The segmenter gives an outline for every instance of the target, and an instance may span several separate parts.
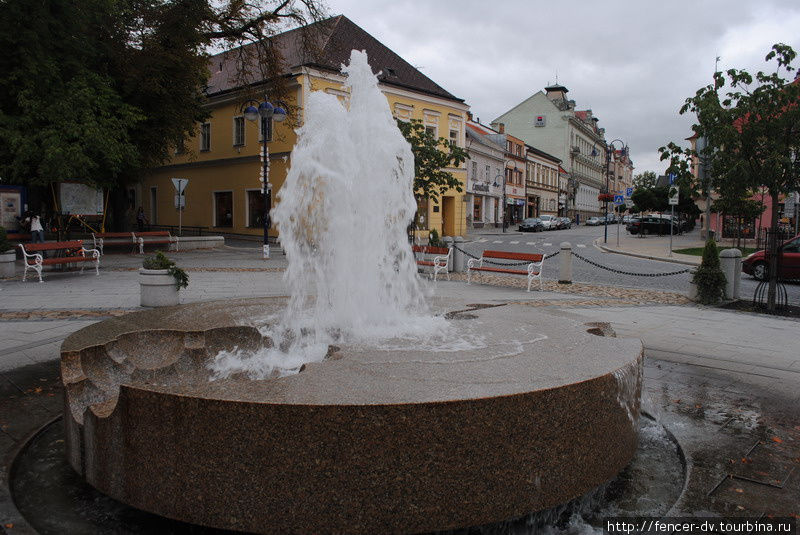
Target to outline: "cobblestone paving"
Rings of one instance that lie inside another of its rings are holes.
[[[543,283],[544,290],[551,292],[583,295],[602,299],[588,300],[586,306],[593,305],[668,304],[676,305],[692,303],[685,295],[674,292],[586,284],[585,283],[560,284],[556,281],[546,279]],[[473,283],[527,289],[527,279],[522,277],[481,274],[472,278]],[[451,280],[467,281],[466,274],[452,273]],[[547,306],[551,304],[556,305],[557,301],[526,303],[532,306]],[[582,301],[569,300],[569,304],[581,306]],[[539,287],[535,283],[532,287],[532,296],[534,289]]]

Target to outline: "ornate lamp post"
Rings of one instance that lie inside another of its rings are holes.
[[[621,139],[615,139],[607,144],[606,155],[606,189],[605,194],[610,195],[609,186],[609,182],[611,170],[610,168],[611,156],[612,153],[615,149],[614,143],[618,142],[622,144],[621,150],[624,154],[628,146]],[[605,217],[604,226],[604,243],[607,243],[608,215],[608,197],[604,202],[604,213]]]
[[[501,179],[500,185],[502,185],[502,231],[506,233],[506,211],[507,213],[506,198],[505,175],[499,173],[495,178],[494,186],[497,187],[498,185],[498,179]]]
[[[261,189],[263,198],[264,214],[262,218],[263,226],[263,258],[269,259],[268,231],[270,227],[271,191],[272,186],[269,180],[269,161],[268,142],[271,135],[271,121],[281,122],[286,119],[286,112],[283,108],[274,106],[266,98],[256,107],[251,104],[244,109],[244,117],[250,121],[260,121],[260,129],[262,137],[262,147],[261,154],[262,168],[260,174]]]

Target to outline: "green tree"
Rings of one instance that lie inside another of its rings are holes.
[[[715,304],[722,299],[726,282],[725,274],[721,271],[718,249],[714,240],[709,238],[706,243],[703,252],[702,260],[693,277],[693,282],[697,285],[698,299],[702,304]]]
[[[75,179],[91,185],[110,188],[136,178],[143,169],[162,164],[194,131],[198,122],[209,116],[205,106],[205,89],[209,75],[209,50],[230,48],[249,43],[253,46],[235,48],[237,79],[244,87],[264,78],[282,61],[280,50],[270,46],[269,37],[287,24],[302,25],[323,15],[315,0],[253,1],[226,0],[6,0],[0,3],[0,46],[5,52],[0,57],[0,175],[4,181],[40,185]],[[281,78],[270,81],[279,91]]]
[[[398,127],[411,146],[415,161],[414,193],[417,200],[428,199],[436,201],[448,190],[453,189],[458,192],[462,191],[461,181],[454,176],[447,168],[457,167],[467,159],[467,152],[444,137],[435,138],[419,119],[408,121],[397,120]]]
[[[763,186],[768,190],[773,206],[777,208],[780,195],[800,189],[800,159],[796,158],[800,143],[800,85],[796,83],[792,74],[796,52],[786,44],[774,44],[764,61],[776,63],[773,72],[758,71],[754,76],[744,70],[732,69],[714,74],[714,84],[700,88],[693,97],[687,98],[680,112],[696,114],[697,122],[693,127],[696,134],[707,140],[707,147],[698,152],[682,148],[673,143],[661,148],[662,160],[669,159],[672,166],[691,167],[697,158],[709,168],[711,176],[710,185],[724,196],[744,191],[754,191]],[[768,308],[774,311],[775,305],[777,274],[775,263],[771,263],[769,277]],[[778,209],[772,211],[771,229],[778,231]]]
[[[652,171],[645,171],[645,172],[638,174],[633,177],[633,184],[634,188],[650,188],[655,187],[657,179],[656,173]]]

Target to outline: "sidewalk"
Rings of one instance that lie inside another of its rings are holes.
[[[701,260],[700,256],[689,255],[674,253],[670,256],[670,235],[660,236],[650,235],[646,236],[632,235],[626,231],[623,227],[619,228],[619,242],[617,246],[617,230],[615,226],[610,228],[607,243],[603,243],[603,238],[598,238],[594,243],[601,249],[608,252],[649,259],[688,265],[699,265]],[[672,251],[687,248],[704,247],[705,241],[701,239],[699,228],[688,233],[672,236]]]

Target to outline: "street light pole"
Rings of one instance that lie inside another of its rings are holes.
[[[259,121],[262,138],[261,158],[262,166],[260,179],[264,213],[262,218],[263,228],[263,258],[268,259],[270,255],[269,250],[268,233],[270,226],[271,194],[271,184],[269,180],[269,164],[268,135],[271,131],[271,121],[282,122],[286,117],[286,113],[283,108],[275,106],[265,98],[264,101],[259,104],[257,108],[251,104],[244,111],[245,118],[250,121]]]
[[[501,184],[502,188],[502,232],[504,233],[506,232],[507,216],[506,191],[506,186],[505,175],[498,174],[495,180],[496,182],[498,178],[502,178]]]
[[[604,203],[605,220],[604,231],[604,243],[607,243],[608,213],[608,199],[607,195],[609,195],[610,175],[611,171],[610,167],[611,157],[611,153],[615,150],[614,143],[618,142],[622,144],[621,150],[624,153],[627,146],[623,140],[615,139],[607,144],[606,155],[606,189],[605,193],[606,195]]]

